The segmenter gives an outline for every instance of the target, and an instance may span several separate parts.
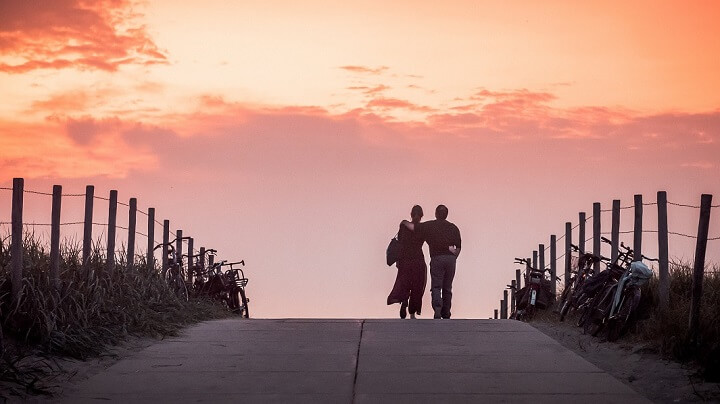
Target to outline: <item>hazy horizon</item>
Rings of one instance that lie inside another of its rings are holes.
[[[514,275],[513,257],[530,255],[540,242],[549,247],[551,233],[562,237],[567,220],[577,225],[579,210],[591,215],[593,201],[608,209],[615,198],[630,206],[636,193],[652,204],[659,190],[667,191],[671,202],[698,205],[702,193],[712,193],[720,204],[720,40],[720,7],[712,3],[590,2],[512,3],[457,1],[442,4],[372,1],[358,6],[325,1],[190,2],[113,0],[88,3],[74,0],[42,4],[12,0],[0,3],[0,167],[0,187],[11,186],[13,176],[26,178],[26,189],[50,192],[53,184],[63,185],[66,193],[83,193],[87,184],[96,185],[95,195],[106,197],[110,189],[118,189],[120,202],[136,196],[141,209],[155,206],[158,220],[168,219],[201,246],[218,249],[220,259],[246,259],[253,317],[397,317],[397,306],[384,305],[397,271],[383,262],[386,245],[414,204],[421,204],[430,220],[436,205],[445,203],[464,240],[454,285],[453,318],[487,318],[498,305],[504,287]],[[670,231],[694,235],[698,226],[696,209],[670,206]],[[49,222],[50,198],[26,194],[26,222]],[[695,242],[680,236],[670,236],[670,255],[692,260]],[[64,198],[62,221],[82,221],[82,198]],[[10,192],[0,190],[0,223],[10,220]],[[655,229],[656,206],[645,206],[645,230]],[[720,240],[708,243],[708,258],[720,263]],[[632,230],[632,209],[622,211],[621,231]],[[107,204],[96,201],[95,221],[106,222]],[[647,233],[643,242],[649,256],[655,254],[655,234]],[[710,237],[720,235],[716,208],[710,226]],[[430,318],[429,290],[425,291],[423,318]],[[610,231],[610,213],[603,213],[603,231]],[[126,209],[119,209],[118,224],[127,223]],[[145,217],[138,216],[138,231],[143,231]],[[144,250],[145,240],[138,236],[138,248]]]

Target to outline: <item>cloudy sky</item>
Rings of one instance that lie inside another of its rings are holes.
[[[8,186],[14,177],[25,177],[26,188],[48,191],[52,184],[63,184],[67,192],[81,192],[92,183],[100,196],[116,188],[122,200],[137,196],[141,208],[156,207],[158,216],[197,239],[195,244],[218,249],[222,259],[246,259],[254,314],[263,317],[394,317],[397,308],[384,306],[396,271],[384,265],[384,248],[414,204],[422,204],[428,220],[439,202],[447,205],[465,240],[455,284],[455,317],[488,317],[501,297],[501,289],[514,274],[513,256],[527,256],[552,234],[563,235],[565,221],[577,222],[578,211],[591,211],[593,201],[608,207],[615,198],[630,206],[634,193],[653,203],[658,190],[667,190],[670,201],[698,204],[701,193],[720,193],[720,8],[713,2],[611,2],[369,1],[355,4],[333,1],[202,1],[58,0],[46,2],[0,0],[0,186]],[[689,208],[671,207],[671,230],[693,234],[697,228],[697,212]],[[43,223],[49,215],[49,200],[28,195],[26,217]],[[671,238],[671,255],[692,258],[693,242],[678,236]],[[9,194],[0,192],[0,222],[9,220]],[[62,221],[80,220],[82,212],[69,201]],[[653,230],[656,211],[647,206],[646,229]],[[629,211],[624,211],[621,230],[631,230]],[[720,243],[710,244],[710,257],[720,257]],[[97,207],[96,221],[105,221],[107,207]],[[651,253],[655,240],[650,232],[646,242]],[[603,215],[603,230],[609,230],[609,214]],[[710,236],[720,232],[715,220]]]

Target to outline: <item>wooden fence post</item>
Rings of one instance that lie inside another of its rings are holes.
[[[162,266],[161,271],[163,279],[166,277],[169,266],[168,257],[169,245],[170,225],[169,220],[163,220],[163,235],[162,258]]]
[[[12,233],[11,244],[11,287],[13,304],[18,304],[22,295],[23,265],[23,212],[24,190],[24,178],[13,178],[13,185],[11,223],[11,229]]]
[[[501,310],[501,319],[507,319],[508,317],[508,292],[506,288],[504,291],[503,289],[503,296]]]
[[[118,194],[117,190],[111,190],[109,200],[108,228],[107,245],[107,254],[106,261],[107,269],[111,274],[114,270],[115,264],[115,251],[116,229],[117,207],[117,200]]]
[[[193,268],[194,264],[193,260],[194,256],[194,240],[191,236],[188,240],[188,255],[186,281],[191,284],[193,277]]]
[[[522,270],[518,269],[516,271],[516,286],[519,291],[522,287],[521,280],[521,271]]]
[[[551,290],[554,298],[556,296],[557,292],[556,288],[557,280],[556,270],[557,268],[556,262],[557,258],[556,247],[557,241],[556,235],[551,235],[550,242],[550,270]]]
[[[571,222],[566,222],[565,227],[565,260],[564,275],[563,279],[564,283],[564,288],[568,288],[569,286],[572,262],[572,226]]]
[[[62,186],[58,185],[54,185],[52,199],[51,222],[50,260],[50,278],[52,286],[56,291],[60,290],[59,268],[60,264],[60,230],[61,210]]]
[[[616,199],[617,200],[613,200],[612,207],[612,213],[611,236],[611,259],[614,263],[619,254],[619,246],[620,242],[619,238],[620,218],[620,207],[621,201]]]
[[[84,222],[83,245],[83,268],[87,271],[92,250],[92,229],[94,197],[94,185],[87,185],[85,195],[85,209]],[[87,274],[89,277],[90,273]]]
[[[137,198],[130,198],[129,203],[129,210],[128,233],[128,237],[127,241],[128,245],[127,250],[127,266],[128,270],[133,269],[135,261],[135,247],[136,227],[137,205]]]
[[[669,269],[668,229],[667,214],[667,194],[664,190],[657,193],[658,219],[658,248],[659,270],[659,302],[662,313],[669,307],[669,290],[670,286]]]
[[[525,274],[524,272],[523,276],[525,280],[525,284],[527,287],[527,283],[528,279],[524,277],[528,274],[529,274],[530,269],[534,267],[532,264],[527,264],[526,267]],[[531,262],[531,258],[529,256],[527,259],[527,262]]]
[[[183,231],[179,229],[176,232],[176,254],[175,258],[177,263],[179,264],[179,268],[181,272],[181,277],[182,275],[182,266],[183,244]]]
[[[516,303],[515,298],[516,300],[516,291],[515,293],[516,287],[516,282],[515,280],[511,280],[510,299],[510,311],[511,313],[515,311]]]
[[[593,254],[597,256],[601,256],[601,204],[597,202],[593,204]],[[600,262],[598,261],[594,263],[594,272],[599,274],[600,268]]]
[[[199,255],[200,253],[199,262],[199,266],[201,271],[204,271],[205,267],[205,255],[206,251],[205,247],[200,247]]]
[[[634,225],[634,254],[633,261],[642,261],[642,225],[643,207],[642,196],[643,195],[639,194],[634,196],[634,210],[635,214]]]
[[[704,275],[705,257],[708,238],[710,215],[711,211],[712,195],[707,194],[703,194],[701,198],[701,203],[699,223],[695,256],[693,271],[693,279],[691,299],[691,305],[689,322],[690,342],[695,345],[698,340],[698,336],[700,316],[703,277]]]
[[[149,208],[147,213],[148,217],[148,229],[147,234],[148,238],[147,245],[147,250],[146,252],[147,256],[146,260],[149,270],[153,269],[155,264],[154,253],[155,241],[154,243],[155,223],[155,208]]]
[[[580,254],[585,253],[586,237],[585,225],[587,220],[586,219],[586,212],[580,212],[579,215],[578,239],[578,245],[580,252]]]
[[[545,263],[545,245],[543,244],[539,244],[538,249],[539,265],[538,269],[543,270],[546,268]]]
[[[538,251],[536,250],[534,250],[532,254],[532,267],[533,269],[537,269],[538,267]]]
[[[498,319],[498,309],[494,309],[494,319]]]

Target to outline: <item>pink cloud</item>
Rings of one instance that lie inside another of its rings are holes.
[[[0,50],[4,56],[0,58],[0,71],[8,73],[22,73],[33,70],[74,68],[95,70],[116,71],[119,66],[127,64],[152,64],[167,63],[166,56],[158,48],[137,20],[138,15],[132,10],[135,3],[131,0],[105,0],[88,2],[79,0],[59,0],[48,2],[31,2],[19,0],[8,0],[0,3]]]
[[[537,160],[538,164],[578,165],[578,160],[591,155],[598,164],[607,163],[618,169],[638,164],[693,169],[717,169],[707,163],[715,160],[720,150],[720,111],[698,114],[671,113],[642,116],[629,111],[595,107],[568,109],[551,107],[547,102],[553,97],[521,91],[501,94],[488,101],[441,113],[403,99],[379,98],[371,100],[366,107],[338,114],[313,106],[254,106],[231,102],[211,94],[198,97],[196,113],[156,114],[152,123],[122,115],[101,117],[67,114],[51,114],[46,122],[38,126],[3,121],[0,145],[5,154],[1,162],[5,168],[32,159],[35,173],[45,166],[52,173],[78,174],[76,162],[90,159],[99,172],[128,173],[134,169],[133,160],[114,159],[115,150],[130,150],[146,162],[143,166],[175,167],[179,169],[198,159],[199,150],[213,155],[213,166],[260,177],[293,169],[295,175],[350,171],[363,177],[368,169],[379,175],[396,152],[413,159],[444,159],[439,164],[449,167],[465,164],[476,170],[502,170],[510,161],[505,156],[520,153],[532,161],[542,155],[551,160]],[[425,121],[405,122],[378,114],[392,109],[400,109],[430,113]],[[37,109],[48,108],[51,113],[55,103],[64,104],[71,96],[58,94],[55,98],[36,105]]]

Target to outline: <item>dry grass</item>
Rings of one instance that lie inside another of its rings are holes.
[[[109,346],[116,345],[131,335],[143,337],[160,337],[174,335],[185,325],[204,320],[229,316],[227,311],[209,301],[197,299],[186,302],[179,299],[168,289],[155,268],[150,268],[143,262],[138,262],[128,271],[123,251],[119,255],[115,269],[108,272],[103,252],[96,245],[87,268],[82,268],[81,247],[76,243],[66,242],[61,249],[60,286],[58,290],[52,287],[49,277],[49,253],[33,234],[24,237],[24,276],[21,300],[13,302],[10,295],[9,248],[7,241],[0,240],[0,320],[0,382],[10,386],[11,394],[44,393],[45,389],[39,384],[53,368],[52,356],[61,356],[82,359],[99,355]],[[46,356],[46,360],[34,360],[40,356]]]
[[[717,266],[706,268],[706,273],[704,277],[699,336],[697,344],[689,343],[689,319],[692,282],[692,265],[680,262],[673,262],[670,266],[670,300],[668,310],[660,310],[658,292],[658,280],[655,276],[643,291],[643,300],[639,309],[640,319],[633,332],[645,339],[656,341],[661,353],[680,361],[695,361],[700,365],[702,376],[708,381],[720,381],[720,277]]]

